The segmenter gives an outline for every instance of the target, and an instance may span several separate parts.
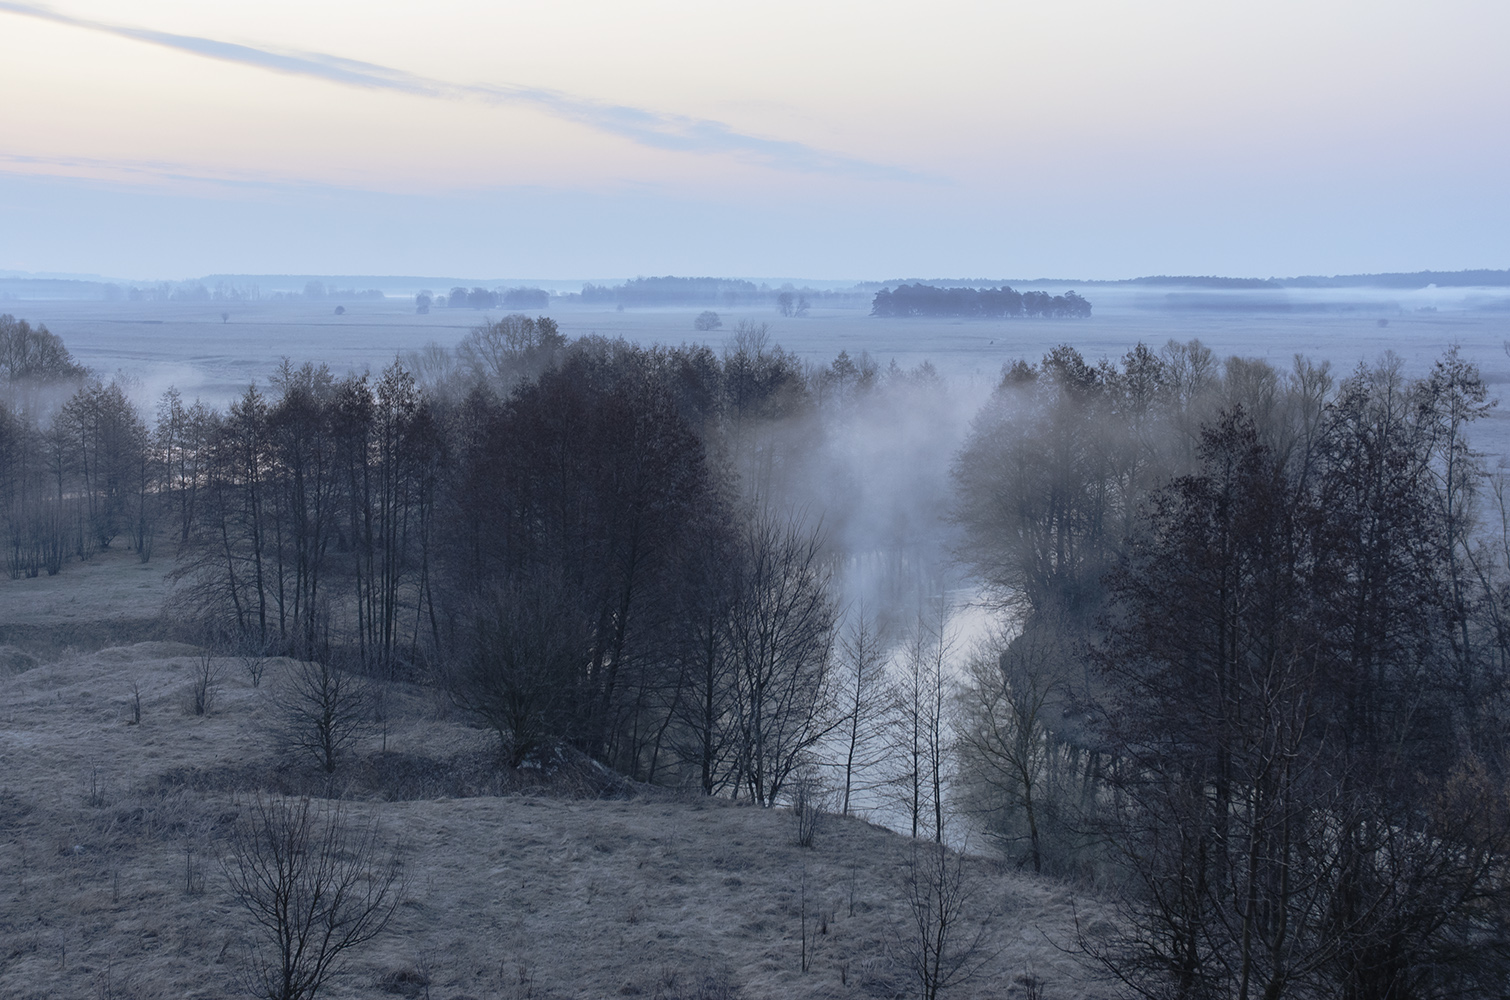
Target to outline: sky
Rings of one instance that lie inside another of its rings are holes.
[[[861,279],[934,276],[1114,278],[1145,274],[1291,275],[1510,267],[1510,5],[1502,1],[1060,0],[975,2],[583,0],[536,2],[273,0],[238,5],[186,0],[0,2],[0,270],[92,273],[135,279],[174,279],[212,273],[426,274],[516,278],[617,277],[666,273]]]

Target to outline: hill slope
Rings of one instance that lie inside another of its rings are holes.
[[[899,960],[909,938],[905,887],[912,842],[859,819],[828,817],[812,850],[796,847],[791,814],[608,782],[576,782],[578,793],[609,791],[609,798],[548,796],[538,777],[497,768],[490,736],[469,726],[423,688],[394,689],[385,734],[375,728],[331,780],[278,746],[281,714],[272,695],[296,664],[271,659],[257,688],[239,658],[211,659],[219,690],[208,715],[194,716],[185,709],[190,679],[207,662],[193,646],[153,641],[83,653],[0,651],[0,996],[216,997],[234,994],[252,927],[229,893],[218,862],[254,794],[305,791],[343,796],[349,820],[374,823],[399,845],[405,868],[404,901],[386,932],[353,955],[349,970],[322,996],[535,997],[827,997],[908,995],[908,981]],[[994,956],[981,976],[948,996],[1027,996],[1026,976],[1036,976],[1046,998],[1085,996],[1086,971],[1062,948],[1072,937],[1072,899],[1068,889],[971,858],[972,918],[985,922],[983,955]],[[804,908],[810,953],[808,972],[800,970]],[[130,723],[134,691],[141,695],[141,722]],[[0,583],[0,601],[28,581]]]

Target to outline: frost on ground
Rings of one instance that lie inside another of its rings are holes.
[[[270,659],[257,687],[238,656],[214,659],[215,690],[207,715],[192,714],[190,684],[205,662],[195,646],[153,640],[88,652],[0,649],[0,997],[217,997],[236,994],[250,930],[219,869],[232,830],[257,792],[341,795],[351,818],[376,822],[404,859],[404,901],[384,934],[360,950],[324,995],[463,997],[821,997],[913,995],[901,962],[909,921],[904,894],[912,842],[858,819],[827,818],[812,850],[796,847],[791,814],[609,783],[548,789],[495,765],[491,736],[468,726],[424,688],[403,688],[391,698],[386,733],[375,725],[333,778],[280,750],[274,692],[295,663]],[[1068,888],[971,858],[967,870],[979,881],[971,919],[985,921],[982,974],[947,997],[1028,997],[1032,982],[1049,998],[1099,994],[1070,948],[1076,902]]]

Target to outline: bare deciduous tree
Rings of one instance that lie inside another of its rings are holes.
[[[764,513],[749,526],[744,543],[743,574],[729,622],[729,643],[735,667],[735,709],[740,733],[743,782],[752,799],[763,805],[773,806],[788,777],[804,763],[808,754],[836,724],[832,716],[829,670],[835,614],[822,564],[820,534]]]
[[[215,660],[213,648],[205,646],[194,660],[187,704],[188,709],[193,715],[200,716],[208,714],[212,709],[218,689],[219,675],[219,665]]]
[[[274,697],[284,716],[283,741],[288,748],[313,755],[327,773],[334,772],[339,757],[372,724],[368,704],[368,685],[362,677],[339,669],[325,661],[300,661],[281,679]]]
[[[798,846],[812,848],[822,824],[826,795],[824,787],[816,768],[809,767],[801,770],[790,781],[792,814],[795,830],[795,839]]]
[[[893,718],[890,728],[893,759],[898,770],[892,777],[894,792],[910,819],[911,835],[916,838],[928,832],[937,843],[944,839],[946,813],[944,801],[951,752],[948,707],[951,700],[947,666],[955,651],[956,643],[946,596],[938,595],[919,616],[907,639],[893,691]]]
[[[884,729],[887,700],[884,659],[885,647],[882,630],[874,615],[869,614],[863,601],[855,610],[839,646],[845,716],[840,729],[844,752],[841,814],[850,815],[853,793],[866,787],[866,776],[885,760]]]
[[[968,807],[1007,850],[1013,850],[1026,838],[1032,870],[1040,874],[1045,868],[1045,833],[1064,835],[1062,830],[1045,831],[1047,814],[1056,812],[1052,797],[1062,754],[1049,725],[1049,709],[1063,690],[1058,675],[1052,629],[1033,629],[1003,644],[990,644],[968,663],[956,729]]]
[[[990,913],[972,914],[980,886],[966,867],[965,857],[940,844],[913,843],[903,886],[909,918],[899,944],[899,957],[906,966],[922,1000],[936,1000],[941,992],[970,980],[995,956],[984,946]]]
[[[346,822],[339,804],[320,810],[308,799],[257,799],[252,802],[249,816],[236,826],[222,869],[233,898],[251,917],[259,930],[259,942],[251,949],[247,987],[263,1000],[311,1000],[339,969],[342,954],[380,934],[400,903],[402,868],[396,845],[390,850],[382,842],[375,824],[355,829]]]
[[[503,759],[516,768],[567,735],[574,705],[574,682],[588,656],[587,628],[575,613],[570,590],[546,574],[526,574],[520,579],[496,586],[474,612],[472,630],[459,638],[446,681],[455,702],[497,732]]]

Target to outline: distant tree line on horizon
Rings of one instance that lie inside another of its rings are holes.
[[[523,309],[543,309],[549,305],[550,294],[542,289],[530,287],[502,287],[493,289],[457,286],[446,293],[435,293],[424,289],[415,295],[416,313],[427,314],[433,306],[455,309],[468,308],[476,310],[503,308],[514,310]]]
[[[210,286],[198,281],[183,282],[176,285],[165,283],[147,287],[132,287],[122,293],[118,286],[107,286],[107,300],[118,300],[123,297],[133,301],[164,301],[198,303],[230,303],[272,301],[314,301],[323,302],[382,301],[386,295],[379,289],[342,288],[316,280],[308,281],[300,292],[292,290],[264,292],[258,284],[242,285],[221,280]]]
[[[558,296],[561,300],[635,308],[682,306],[720,306],[730,310],[741,306],[774,305],[783,317],[798,315],[798,303],[857,303],[865,299],[865,293],[855,290],[823,290],[806,287],[799,288],[789,283],[776,287],[740,279],[663,276],[635,278],[615,286],[586,284],[581,292]]]
[[[286,283],[302,276],[213,275],[183,281],[113,282],[0,275],[0,301],[45,300],[89,300],[113,302],[217,302],[294,301],[310,298],[308,285],[263,292],[263,282]],[[848,289],[820,290],[788,284],[775,288],[738,279],[667,276],[631,279],[619,285],[587,284],[581,291],[554,295],[564,301],[637,307],[678,306],[720,306],[727,308],[770,301],[782,291],[808,296],[809,301],[853,306],[869,298],[877,288],[914,283],[912,279],[858,282]],[[1410,290],[1436,285],[1441,288],[1510,287],[1510,270],[1479,269],[1456,271],[1250,278],[1207,275],[1153,275],[1085,283],[1112,286],[1120,285],[1221,290],[1251,290],[1362,288]],[[385,290],[323,289],[318,299],[350,300],[398,293],[391,283]],[[961,278],[950,282],[959,285],[997,285],[997,279]],[[450,296],[427,291],[436,306],[446,306]],[[523,303],[515,308],[543,308]],[[494,288],[501,295],[506,289]]]
[[[1072,290],[1059,296],[1035,290],[1019,292],[1005,285],[998,288],[938,287],[919,283],[898,285],[895,289],[880,289],[874,296],[871,315],[878,317],[964,317],[997,318],[1035,317],[1058,318],[1088,318],[1091,314],[1091,304]]]

